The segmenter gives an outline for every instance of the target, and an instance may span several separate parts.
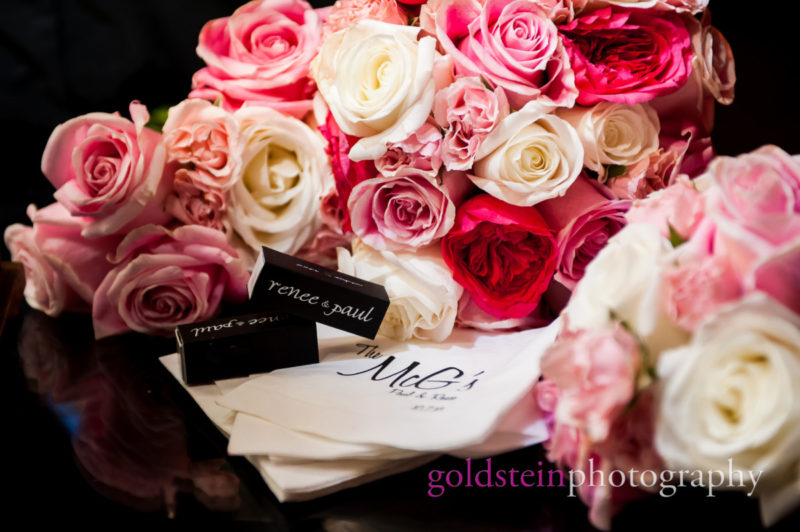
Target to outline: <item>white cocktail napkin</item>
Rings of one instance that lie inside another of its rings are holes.
[[[441,452],[478,444],[487,440],[506,412],[528,392],[540,375],[539,360],[554,339],[559,325],[553,322],[549,327],[508,334],[487,334],[469,330],[456,330],[446,343],[402,343],[380,338],[370,342],[354,336],[348,343],[336,338],[336,346],[326,345],[327,340],[320,340],[320,350],[326,353],[322,363],[278,370],[251,378],[222,397],[217,403],[234,411],[245,413],[293,430],[345,442],[380,445],[424,452]],[[380,358],[366,358],[370,354]]]

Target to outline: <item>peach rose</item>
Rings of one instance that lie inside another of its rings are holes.
[[[337,0],[328,14],[323,26],[326,34],[332,33],[348,28],[360,20],[367,19],[376,20],[399,25],[406,25],[408,21],[406,14],[395,0]]]
[[[239,130],[236,122],[232,115],[206,101],[188,99],[171,108],[163,129],[168,161],[177,162],[199,172],[192,172],[197,184],[202,183],[205,188],[212,187],[220,189],[228,189],[239,174],[242,163],[239,144]]]

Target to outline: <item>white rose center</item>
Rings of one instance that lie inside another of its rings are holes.
[[[544,182],[556,176],[560,176],[561,166],[561,155],[558,144],[559,140],[554,133],[537,122],[524,128],[515,138],[511,140],[507,149],[502,179],[533,184]]]
[[[619,109],[606,120],[604,129],[600,134],[600,144],[606,156],[611,159],[623,159],[640,156],[642,140],[647,140],[644,134],[643,128],[639,128],[638,135],[634,125],[641,119],[634,113],[630,112],[626,109]]]
[[[405,57],[402,51],[392,39],[384,36],[378,36],[373,39],[363,41],[353,51],[346,63],[346,67],[338,70],[336,85],[343,88],[342,100],[347,109],[363,119],[379,119],[372,127],[387,127],[393,123],[405,94],[401,89],[407,85],[406,79],[411,75],[408,68],[411,58]],[[385,116],[379,116],[383,110],[390,110]]]
[[[302,173],[302,169],[298,162],[296,152],[271,143],[266,146],[253,157],[246,168],[243,177],[243,182],[247,190],[254,200],[263,207],[274,211],[282,208],[293,196]]]
[[[702,399],[704,404],[701,410],[708,437],[721,443],[753,438],[758,439],[770,437],[783,415],[781,377],[773,361],[780,358],[775,345],[759,344],[757,338],[748,338],[749,333],[737,339],[737,344],[723,344],[727,354],[711,361],[708,369],[709,381]]]

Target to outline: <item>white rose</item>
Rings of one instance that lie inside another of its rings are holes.
[[[646,158],[658,149],[660,124],[656,111],[647,104],[630,105],[617,103],[603,102],[591,107],[559,110],[558,115],[569,122],[576,129],[584,150],[583,165],[598,173],[601,179],[605,178],[606,172],[605,166],[613,165],[630,166]]]
[[[235,114],[242,131],[241,141],[243,145],[243,173],[229,192],[229,217],[234,229],[246,244],[256,252],[264,245],[286,253],[295,253],[319,228],[318,214],[324,182],[330,175],[323,138],[301,121],[268,108],[248,107],[238,110]]]
[[[578,134],[570,124],[555,115],[547,114],[552,108],[532,100],[518,111],[507,116],[487,137],[476,154],[476,161],[470,179],[479,187],[488,193],[508,203],[520,206],[530,206],[550,198],[564,195],[582,170],[584,154]]]
[[[438,342],[444,341],[452,331],[457,313],[458,302],[463,290],[461,286],[453,280],[451,273],[443,261],[438,246],[423,248],[414,253],[402,252],[377,251],[358,241],[354,241],[352,255],[343,248],[339,248],[339,270],[344,273],[383,285],[390,299],[390,305],[379,331],[380,334],[399,341],[405,341],[413,338]]]
[[[763,294],[755,293],[725,308],[700,327],[689,345],[663,353],[657,370],[664,383],[655,437],[657,448],[669,467],[723,471],[727,484],[730,459],[735,471],[742,471],[745,482],[744,491],[753,491],[761,498],[762,518],[769,525],[800,502],[800,349],[800,317]],[[762,472],[757,482],[750,482],[749,471]],[[734,484],[738,486],[740,476],[733,474]]]
[[[671,256],[672,247],[654,225],[633,223],[628,225],[615,235],[586,268],[584,277],[579,281],[564,311],[569,329],[573,330],[586,329],[598,332],[612,325],[612,314],[632,328],[639,338],[643,340],[654,357],[661,351],[683,343],[688,334],[669,320],[664,311],[661,296],[661,270]]]
[[[387,143],[402,141],[423,124],[431,111],[435,89],[433,74],[436,42],[431,36],[418,39],[419,28],[403,26],[370,20],[362,20],[349,28],[333,34],[326,39],[312,65],[312,74],[339,127],[346,133],[362,138],[351,148],[350,156],[352,160],[376,159],[385,153]]]

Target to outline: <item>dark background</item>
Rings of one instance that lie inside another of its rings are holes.
[[[29,202],[42,206],[52,201],[52,187],[40,172],[40,157],[50,132],[57,124],[75,116],[93,111],[127,113],[128,103],[136,98],[151,108],[175,104],[188,95],[192,73],[203,65],[195,53],[198,32],[207,20],[230,14],[241,2],[237,0],[144,0],[113,2],[98,0],[3,0],[0,18],[0,131],[4,135],[0,147],[0,169],[3,185],[0,195],[0,228],[14,222],[28,222],[24,212]],[[796,134],[799,108],[794,101],[800,87],[797,70],[797,28],[791,16],[781,16],[780,2],[769,2],[766,10],[745,9],[719,0],[712,1],[713,22],[728,39],[734,51],[738,77],[735,102],[729,107],[717,106],[717,118],[712,140],[721,154],[739,154],[773,142],[791,153],[800,153],[800,139]],[[325,6],[327,0],[316,0],[316,4]],[[2,245],[3,258],[9,256]]]

